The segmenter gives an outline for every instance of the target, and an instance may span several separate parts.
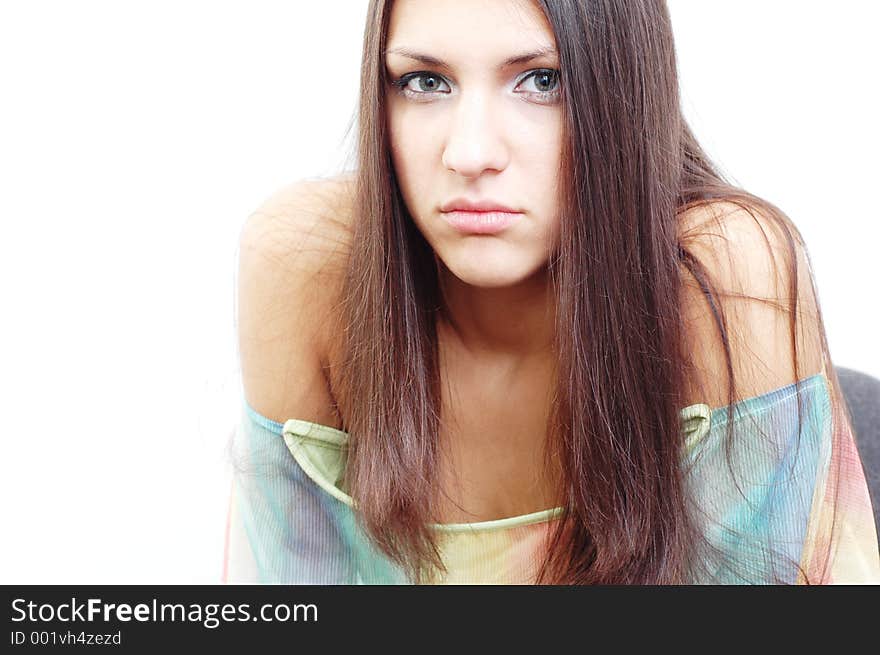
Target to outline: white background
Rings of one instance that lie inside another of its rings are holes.
[[[78,2],[0,2],[0,215],[3,227],[0,263],[4,309],[0,330],[3,412],[0,583],[214,583],[220,579],[229,476],[223,447],[238,415],[240,395],[233,313],[237,237],[244,219],[268,194],[295,179],[333,174],[346,164],[346,132],[355,114],[365,0],[326,2]],[[795,220],[808,242],[835,363],[880,376],[877,291],[878,209],[870,197],[876,182],[880,107],[876,98],[878,5],[857,0],[833,4],[787,0],[737,2],[675,0],[671,2],[686,113],[707,149],[740,184],[776,203]]]

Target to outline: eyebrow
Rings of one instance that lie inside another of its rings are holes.
[[[395,47],[385,51],[385,54],[397,54],[420,62],[427,65],[431,65],[451,70],[451,66],[446,62],[433,56],[415,51],[406,47]],[[500,67],[502,69],[528,62],[543,56],[550,55],[554,56],[558,54],[554,48],[550,47],[544,47],[537,50],[516,55],[506,59]]]

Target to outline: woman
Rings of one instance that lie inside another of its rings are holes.
[[[828,349],[805,246],[794,224],[776,207],[726,183],[701,150],[681,116],[671,27],[665,4],[659,0],[471,1],[371,0],[368,10],[363,54],[357,171],[333,180],[302,182],[274,197],[246,223],[241,240],[239,327],[245,403],[237,438],[224,581],[351,583],[462,582],[609,584],[880,582],[880,558],[867,488]]]

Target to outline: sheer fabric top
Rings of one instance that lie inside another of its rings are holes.
[[[692,513],[701,529],[706,543],[692,569],[692,584],[739,584],[802,583],[841,584],[880,583],[880,553],[866,480],[850,426],[839,416],[824,372],[723,408],[697,404],[680,409],[682,461]],[[358,524],[356,502],[344,491],[343,480],[348,433],[292,417],[282,424],[264,417],[244,402],[233,442],[234,471],[228,512],[222,581],[228,583],[340,584],[409,584],[406,575],[372,544]],[[559,507],[525,515],[475,523],[433,525],[447,571],[436,573],[435,584],[533,584],[554,524],[565,511]],[[727,452],[725,441],[731,407],[736,436]]]

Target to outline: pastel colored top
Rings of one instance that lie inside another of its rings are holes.
[[[692,577],[693,584],[762,584],[773,579],[762,546],[769,541],[821,583],[880,583],[880,554],[867,483],[849,424],[837,416],[824,372],[733,405],[737,433],[729,466],[724,447],[728,407],[712,409],[704,403],[680,409],[687,491],[702,530],[721,559],[708,559]],[[231,583],[344,584],[408,584],[402,571],[373,545],[356,522],[356,509],[342,485],[348,434],[331,427],[293,418],[281,424],[258,414],[244,401],[234,444],[235,464],[226,530],[223,582]],[[436,576],[436,583],[495,584],[533,584],[553,525],[565,510],[559,507],[525,515],[477,523],[433,524],[448,574]],[[803,577],[795,566],[774,573],[788,583],[803,583]],[[801,406],[802,429],[798,438],[798,400]]]

